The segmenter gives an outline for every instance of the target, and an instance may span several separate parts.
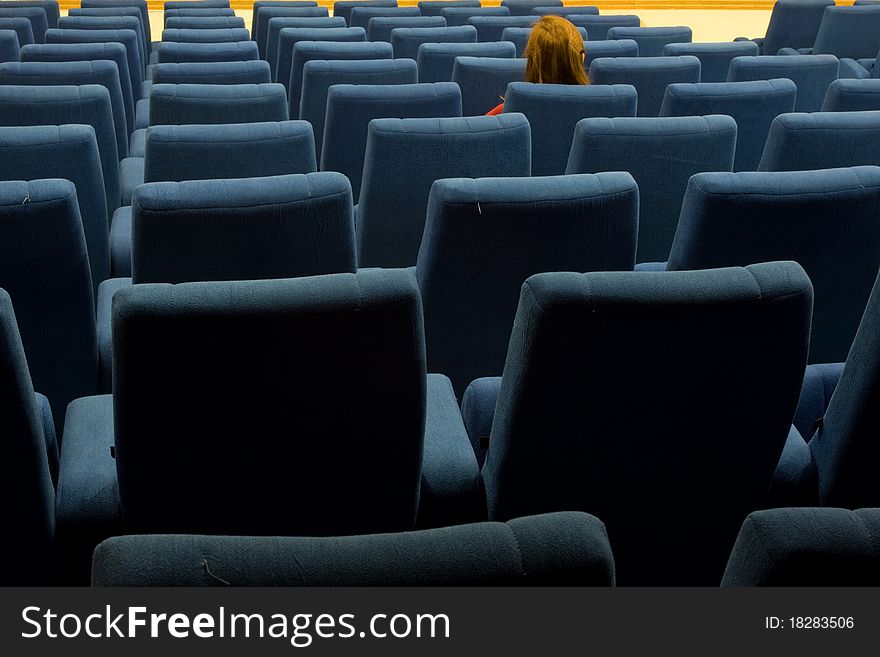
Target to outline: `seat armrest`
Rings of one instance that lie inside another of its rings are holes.
[[[131,206],[124,206],[119,208],[114,212],[111,225],[110,236],[111,276],[115,278],[124,277],[130,277],[132,273],[132,211]]]
[[[56,497],[56,512],[58,551],[61,561],[61,571],[65,582],[88,585],[92,550],[99,542],[121,531],[116,466],[110,449],[114,442],[113,399],[111,395],[78,398],[68,406],[61,449],[61,465]]]
[[[800,51],[804,49],[797,50],[793,48],[789,47],[785,47],[778,50],[777,55],[791,55],[806,54],[810,54],[810,52],[805,53]],[[811,49],[806,49],[807,50],[811,51]]]
[[[825,414],[832,395],[843,371],[844,363],[832,363],[828,364],[816,364],[808,365],[805,372],[802,389],[793,423],[800,434],[808,442],[817,429],[817,424]]]
[[[97,320],[97,335],[99,355],[100,387],[101,391],[107,393],[112,392],[112,298],[116,291],[132,286],[132,278],[111,278],[101,282],[98,289],[96,320]]]
[[[667,268],[667,262],[648,262],[644,263],[640,263],[635,265],[634,271],[638,271],[665,272]]]
[[[492,429],[496,404],[501,384],[501,377],[485,377],[474,380],[467,388],[462,399],[462,415],[467,432],[478,462],[481,468],[484,462]]]
[[[141,129],[139,130],[135,130],[131,135],[129,145],[129,157],[145,157],[145,147],[146,129]]]
[[[421,491],[417,527],[424,528],[468,523],[486,519],[487,513],[482,490],[479,468],[468,438],[450,380],[445,375],[429,374],[427,378],[427,405],[422,466]]]
[[[839,60],[840,65],[839,70],[839,79],[866,79],[871,77],[871,73],[862,64],[851,58],[843,58]]]
[[[774,474],[765,504],[765,508],[773,508],[793,506],[819,506],[818,474],[811,450],[796,428],[792,426]]]
[[[134,188],[144,183],[144,172],[145,170],[143,157],[129,157],[122,160],[119,165],[119,173],[121,192],[121,206],[130,206]]]
[[[135,129],[144,129],[149,127],[149,112],[150,108],[148,96],[137,101],[135,109]]]
[[[35,393],[36,403],[37,408],[40,415],[41,424],[43,429],[46,446],[48,462],[53,485],[57,487],[59,470],[59,457],[55,424],[50,404],[47,397],[39,393]]]

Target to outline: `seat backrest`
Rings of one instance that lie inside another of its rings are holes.
[[[532,31],[533,27],[507,27],[503,29],[500,38],[496,41],[509,41],[515,44],[518,58],[524,56],[525,49]],[[586,42],[587,37],[586,30],[582,27],[576,28]]]
[[[139,22],[138,30],[145,47],[144,53],[148,53],[151,46],[149,37],[140,8],[135,6],[118,6],[116,7],[90,7],[72,8],[68,10],[68,16],[114,17],[123,16],[135,17]],[[114,24],[113,29],[118,29],[114,21],[110,22]]]
[[[252,21],[251,30],[252,38],[255,42],[259,42],[260,36],[258,22],[253,19],[264,7],[301,7],[316,6],[319,4],[314,0],[256,0],[253,4],[252,14]]]
[[[577,14],[565,14],[565,18],[571,22],[576,26],[586,28],[589,41],[599,41],[608,40],[608,31],[614,27],[641,27],[640,17],[636,15],[592,15],[579,13]],[[574,7],[565,7],[564,10],[574,9]]]
[[[230,0],[173,0],[171,1],[166,1],[163,6],[165,10],[174,9],[179,9],[191,7],[206,8],[230,8]]]
[[[0,6],[0,17],[21,17],[25,18],[30,22],[36,44],[45,42],[45,33],[49,27],[48,24],[47,12],[43,7],[25,6]]]
[[[855,508],[863,506],[878,506],[879,491],[875,474],[880,457],[876,440],[877,430],[880,425],[880,354],[878,331],[880,324],[880,284],[875,283],[838,383],[833,393],[822,421],[808,444],[818,472],[819,500],[822,505]]]
[[[474,26],[477,30],[478,37],[478,41],[483,42],[502,41],[502,34],[506,28],[515,27],[523,28],[532,26],[538,21],[540,17],[532,15],[520,15],[512,16],[475,16],[468,19],[467,24]]]
[[[425,43],[419,46],[417,58],[419,77],[419,82],[445,82],[452,81],[452,74],[456,58],[460,56],[470,57],[501,58],[512,59],[516,57],[516,49],[513,43],[507,42],[496,42],[492,43]]]
[[[875,111],[880,110],[880,79],[873,78],[869,79],[845,79],[835,80],[830,84],[821,108],[821,112],[862,111]]]
[[[399,84],[386,85],[376,84],[340,84],[329,87],[327,97],[325,134],[321,156],[321,170],[340,171],[350,179],[355,197],[360,191],[367,140],[368,127],[372,119],[383,118],[433,118],[462,116],[461,107],[461,94],[457,84],[446,83]],[[410,74],[416,78],[417,72],[410,67]]]
[[[564,6],[560,4],[554,7],[553,3],[548,3],[533,7],[530,13],[537,16],[552,15],[560,16],[564,17],[585,15],[590,16],[598,16],[599,12],[598,7],[592,6]]]
[[[776,55],[781,48],[787,47],[796,49],[813,47],[826,8],[834,5],[834,0],[777,0],[774,5],[765,37],[761,46],[761,54],[768,55]]]
[[[455,7],[464,8],[472,8],[481,7],[480,0],[420,0],[417,4],[422,16],[442,16],[442,9]]]
[[[880,543],[875,539],[880,533],[880,509],[800,508],[784,508],[752,512],[745,520],[731,554],[721,583],[721,587],[872,586],[880,585]]]
[[[209,125],[172,125],[154,126],[147,129],[145,141],[144,182],[177,181],[207,179],[246,178],[315,172],[316,162],[311,126],[301,121],[274,122]]]
[[[638,43],[640,56],[645,57],[657,57],[662,55],[663,48],[670,43],[688,43],[692,41],[692,29],[686,26],[664,27],[619,27],[610,27],[606,36],[610,39],[632,39]]]
[[[242,17],[234,16],[216,16],[204,17],[179,16],[175,17],[166,17],[164,25],[164,29],[214,29],[237,28],[245,28],[245,22]]]
[[[241,42],[213,43],[165,42],[160,43],[157,48],[158,56],[158,63],[178,63],[255,61],[259,59],[256,44],[249,41],[239,41]]]
[[[426,373],[420,301],[415,279],[406,271],[373,271],[279,280],[137,285],[117,292],[113,299],[115,440],[120,505],[128,529],[274,535],[328,535],[413,529],[418,504],[426,401]],[[240,441],[255,434],[263,437],[261,448]],[[216,503],[204,508],[203,497],[208,489]],[[327,488],[329,466],[337,485]]]
[[[808,114],[797,113],[779,115],[772,123],[760,163],[759,171],[783,171],[806,170],[845,167],[861,165],[880,165],[880,114],[873,111],[856,111],[852,112],[824,112]]]
[[[4,29],[0,26],[0,63],[12,62],[16,62],[20,60],[20,47],[18,38],[16,32],[10,29]]]
[[[737,133],[736,122],[728,116],[687,117],[591,118],[577,122],[566,173],[596,173],[604,171],[628,171],[638,184],[640,199],[637,262],[667,261],[675,232],[688,182],[693,174],[708,171],[732,171]]]
[[[689,55],[674,57],[648,57],[642,53],[640,44],[640,57],[628,57],[596,58],[590,62],[589,74],[592,83],[605,85],[622,84],[632,85],[638,92],[638,116],[658,117],[668,85],[679,83],[697,83],[700,79],[701,66],[699,58]]]
[[[692,55],[698,58],[701,64],[701,82],[723,82],[728,80],[728,74],[731,62],[734,58],[743,57],[753,57],[759,54],[759,46],[753,41],[747,40],[745,41],[700,43],[679,43],[667,44],[663,50],[663,56],[675,56]]]
[[[864,5],[860,6],[832,6],[826,7],[815,41],[813,54],[830,54],[842,58],[846,57],[855,59],[875,57],[880,47],[880,5]]]
[[[457,7],[448,7],[441,9],[441,15],[447,20],[447,26],[458,26],[468,24],[468,20],[472,17],[479,16],[511,16],[509,8],[500,6],[472,7]]]
[[[276,121],[286,121],[288,117],[286,97],[283,86],[275,83],[260,84],[221,85],[205,84],[153,84],[150,101],[150,125],[216,124]]]
[[[350,11],[347,23],[349,27],[362,27],[367,30],[371,18],[381,17],[417,17],[421,16],[420,9],[416,6],[411,6],[401,7],[397,6],[391,7],[386,7],[374,5],[355,6]]]
[[[733,117],[738,126],[736,154],[734,164],[734,171],[752,171],[757,170],[772,122],[778,115],[793,111],[797,89],[794,83],[787,79],[757,81],[689,84],[672,84],[668,86],[660,112],[660,116],[703,116],[711,114],[726,114]]]
[[[127,125],[133,127],[135,123],[134,110],[134,95],[132,87],[132,80],[128,67],[127,51],[123,44],[114,42],[104,43],[61,43],[33,44],[22,47],[21,52],[21,62],[58,62],[108,60],[116,63],[119,75],[126,121]]]
[[[92,285],[95,290],[100,282],[110,276],[109,236],[109,217],[99,148],[94,129],[86,124],[30,127],[0,127],[0,180],[13,181],[64,178],[75,184],[80,219],[86,240]],[[21,257],[20,249],[15,249],[11,255]]]
[[[146,43],[144,33],[140,19],[133,16],[63,16],[59,21],[59,29],[106,30],[130,30],[135,32],[137,36],[137,47],[140,69],[144,70],[148,62]]]
[[[325,131],[325,122],[328,106],[328,91],[334,85],[392,85],[415,84],[418,80],[417,66],[412,59],[380,59],[376,60],[314,60],[306,62],[303,68],[303,78],[300,114],[301,119],[310,122],[314,129],[316,153],[320,162],[322,156]],[[359,152],[360,167],[355,170],[349,167],[348,174],[356,174],[351,180],[355,199],[360,186],[360,181],[368,120],[361,126],[363,134],[352,144]],[[330,146],[330,150],[341,149],[343,153],[336,153],[336,159],[344,158],[349,146],[343,137],[343,141]],[[343,128],[343,132],[348,138],[355,130]],[[343,170],[322,166],[322,170]],[[360,118],[354,117],[356,123],[361,124]],[[341,117],[345,123],[350,117]],[[336,134],[337,140],[342,135]]]
[[[398,6],[397,0],[337,0],[333,5],[333,15],[343,17],[350,26],[350,16],[353,9],[357,7],[394,7]]]
[[[133,97],[135,102],[142,97],[142,83],[144,79],[144,69],[140,64],[140,60],[138,52],[137,33],[131,30],[93,30],[49,29],[46,34],[46,44],[120,43],[126,48],[126,53]]]
[[[480,116],[493,109],[503,98],[509,83],[524,80],[526,59],[520,58],[505,58],[462,56],[457,56],[454,61],[451,81],[460,85],[462,96],[462,110],[464,116]]]
[[[502,0],[501,6],[508,8],[511,12],[511,16],[528,16],[533,15],[533,9],[536,7],[544,7],[549,6],[562,7],[562,0]]]
[[[226,16],[235,16],[235,10],[228,8],[185,8],[183,9],[171,9],[163,12],[164,21],[172,17],[203,17]],[[254,5],[255,6],[261,3],[255,2]]]
[[[291,65],[291,69],[288,87],[288,101],[292,118],[298,118],[303,84],[303,68],[306,62],[314,60],[363,60],[390,59],[394,56],[390,43],[382,42],[374,43],[366,42],[299,41],[294,44]]]
[[[152,43],[152,38],[148,6],[146,0],[81,0],[81,8],[88,8],[117,7],[137,7],[140,11],[143,26],[148,43]],[[56,25],[52,25],[50,20],[50,27],[57,27],[57,20]]]
[[[114,62],[107,60],[60,62],[29,62],[0,64],[0,85],[43,86],[70,85],[100,85],[106,89],[109,96],[118,156],[120,160],[128,155],[128,138],[130,131],[126,118],[118,68]]]
[[[147,183],[136,188],[132,200],[132,279],[134,283],[239,280],[285,278],[357,271],[351,187],[343,175],[333,172],[267,177]],[[203,247],[210,240],[211,249]]]
[[[809,278],[796,262],[774,262],[739,268],[684,272],[544,273],[530,277],[523,286],[504,370],[483,474],[491,520],[558,509],[589,510],[604,518],[614,547],[620,584],[717,585],[744,516],[762,505],[789,432],[806,363],[812,294]],[[668,511],[687,508],[686,515]]]
[[[382,41],[390,43],[393,31],[397,29],[416,28],[443,28],[447,27],[445,19],[439,16],[412,16],[410,17],[378,17],[370,19],[367,28],[367,39],[370,41]]]
[[[265,58],[267,54],[269,35],[268,24],[271,19],[283,17],[312,18],[328,17],[329,15],[327,8],[314,6],[272,6],[268,7],[261,7],[255,14],[254,21],[257,25],[258,45],[261,58]]]
[[[104,182],[107,212],[112,213],[120,204],[119,161],[110,96],[106,88],[99,85],[67,86],[53,86],[41,87],[35,86],[1,85],[0,90],[0,126],[23,126],[79,124],[89,125],[95,130]]]
[[[152,79],[152,84],[224,84],[228,85],[241,84],[262,84],[270,82],[269,66],[266,61],[249,61],[215,62],[169,63],[158,64],[153,68]]]
[[[247,42],[251,40],[248,31],[243,28],[222,28],[220,29],[203,30],[183,29],[165,29],[162,33],[162,42],[199,43],[220,43]]]
[[[16,538],[5,549],[15,564],[14,568],[5,569],[0,582],[4,586],[34,586],[54,584],[55,564],[55,494],[50,473],[46,443],[25,354],[9,294],[0,288],[0,409],[4,422],[4,475],[0,480],[0,492],[3,496],[6,531]],[[3,183],[0,187],[1,211],[4,215],[9,199],[6,194],[15,186],[27,183]]]
[[[639,49],[636,41],[628,39],[618,39],[618,40],[584,41],[584,47],[585,55],[584,64],[589,76],[591,63],[596,59],[603,58],[637,58],[639,55]]]
[[[1,0],[0,7],[5,8],[30,7],[37,7],[41,8],[45,11],[47,18],[48,28],[56,28],[60,15],[60,8],[58,0]],[[86,6],[88,0],[84,0],[83,6]]]
[[[449,179],[435,181],[429,198],[426,224],[418,259],[417,273],[424,306],[428,370],[449,375],[459,399],[470,382],[479,377],[501,375],[522,285],[531,274],[550,271],[631,271],[635,261],[639,198],[638,186],[629,174],[616,172],[591,175],[515,178]]]
[[[345,20],[339,16],[327,17],[276,17],[269,20],[267,27],[267,52],[266,59],[269,63],[272,71],[273,79],[286,85],[289,80],[290,62],[293,44],[288,37],[282,46],[281,31],[288,28],[299,28],[312,33],[332,29],[335,36],[358,34],[364,34],[363,38],[328,38],[311,37],[315,40],[366,40],[366,32],[362,29],[353,29],[349,32],[343,32],[346,28]],[[285,69],[285,77],[279,77],[277,73],[281,66]]]
[[[235,586],[284,585],[288,586],[537,585],[611,586],[614,582],[614,563],[604,526],[598,519],[583,513],[558,513],[512,520],[507,523],[484,523],[392,534],[326,538],[233,538],[210,536],[131,536],[111,538],[97,547],[92,572],[92,586],[213,586],[227,582]],[[211,574],[179,566],[199,559],[206,551],[212,555],[209,559]]]
[[[407,58],[416,60],[421,45],[425,43],[476,43],[477,39],[476,29],[471,26],[467,25],[456,27],[421,27],[397,28],[392,31],[390,40],[395,58]]]
[[[839,70],[839,61],[834,55],[789,55],[779,56],[738,57],[731,62],[727,80],[733,82],[755,80],[769,80],[779,78],[787,78],[793,81],[797,88],[795,112],[812,112],[819,111],[830,84],[838,78]]]
[[[68,402],[79,397],[96,394],[98,382],[97,345],[94,307],[87,249],[74,184],[67,180],[45,179],[26,182],[18,181],[0,182],[0,242],[5,246],[0,263],[0,285],[14,300],[19,328],[34,386],[49,399],[58,427],[63,422]]]
[[[435,180],[453,177],[522,177],[531,175],[529,123],[522,114],[505,114],[498,116],[422,119],[374,119],[369,125],[362,184],[357,213],[359,267],[379,266],[390,267],[415,265],[423,231],[430,188]]]
[[[669,270],[698,269],[744,265],[775,260],[794,260],[802,265],[813,283],[815,298],[809,360],[816,363],[841,362],[845,359],[859,324],[880,265],[880,167],[857,167],[816,171],[779,172],[705,173],[691,178],[684,200],[678,228],[667,266]]]
[[[509,84],[505,96],[504,112],[523,113],[529,121],[532,135],[532,176],[559,175],[565,173],[576,125],[582,119],[590,117],[635,117],[638,98],[635,87],[626,84],[608,85],[597,84],[583,85],[560,85],[514,82]]]
[[[292,75],[293,55],[296,44],[302,41],[366,42],[366,32],[363,28],[329,27],[319,27],[284,27],[279,32],[277,61],[276,62],[275,80],[285,86],[289,95]],[[307,20],[325,20],[323,19],[273,19],[277,21],[289,21],[296,20],[300,22]]]
[[[0,16],[0,29],[15,31],[19,44],[22,46],[35,43],[35,41],[31,24],[26,18],[20,17],[14,17]]]

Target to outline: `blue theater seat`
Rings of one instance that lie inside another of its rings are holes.
[[[461,117],[461,94],[458,86],[450,82],[435,83],[382,85],[378,84],[355,85],[347,84],[335,85],[329,88],[326,101],[326,121],[320,162],[322,170],[342,172],[350,179],[354,196],[359,196],[366,152],[368,127],[372,119],[385,118],[422,118]],[[410,68],[411,76],[416,77],[416,69]]]
[[[250,41],[241,41],[237,42],[211,43],[179,42],[162,42],[157,47],[158,58],[156,63],[178,63],[252,61],[259,59],[256,44]]]
[[[135,7],[139,10],[143,27],[147,41],[148,47],[152,47],[152,36],[148,6],[146,0],[81,0],[81,5],[82,9],[97,8]],[[56,24],[52,25],[50,20],[50,27],[57,27],[57,19]]]
[[[657,116],[660,112],[666,90],[673,83],[696,83],[700,81],[701,64],[699,59],[693,56],[667,57],[646,57],[642,52],[640,43],[640,56],[632,57],[594,58],[589,65],[589,73],[592,84],[609,85],[624,84],[634,86],[638,94],[638,116]]]
[[[565,18],[571,22],[576,26],[586,28],[589,41],[598,41],[609,40],[608,31],[614,27],[641,27],[640,17],[635,15],[592,15],[591,14],[565,14]],[[572,9],[571,6],[566,9]]]
[[[441,586],[470,585],[611,586],[614,582],[613,557],[604,527],[598,519],[583,513],[558,513],[517,519],[504,523],[484,523],[392,534],[329,538],[271,538],[164,535],[114,537],[102,543],[95,552],[92,574],[92,586],[305,586]],[[185,565],[195,563],[203,554],[210,554],[210,572]]]
[[[524,28],[533,26],[540,18],[532,15],[521,15],[519,16],[476,16],[468,19],[467,24],[474,26],[477,30],[478,37],[478,41],[485,42],[501,41],[504,29],[514,27]]]
[[[54,584],[55,568],[55,497],[45,432],[42,424],[39,404],[36,399],[23,346],[9,294],[0,288],[0,397],[0,411],[4,420],[4,475],[0,481],[0,493],[7,502],[3,507],[6,532],[15,537],[4,550],[16,567],[4,569],[0,582],[4,586],[36,586]],[[6,193],[25,183],[3,183],[0,187],[0,198],[9,203]],[[0,211],[5,215],[7,208],[4,204]],[[22,207],[16,199],[12,206]],[[34,183],[34,193],[41,187]],[[42,204],[51,205],[47,198]]]
[[[261,58],[266,58],[269,38],[269,21],[274,18],[286,17],[291,18],[327,18],[329,14],[327,8],[314,6],[271,6],[269,7],[262,7],[257,11],[253,21],[257,26],[257,42]]]
[[[23,46],[35,43],[33,31],[30,23],[26,18],[20,17],[6,17],[0,16],[0,29],[11,31],[16,34],[18,45]]]
[[[411,17],[378,17],[370,19],[367,29],[367,39],[370,41],[382,41],[391,43],[393,31],[397,29],[426,28],[447,28],[445,19],[437,16],[429,16],[425,17],[417,16]]]
[[[509,84],[505,96],[504,112],[523,113],[529,121],[532,135],[532,174],[538,176],[559,175],[565,173],[576,125],[582,119],[590,117],[635,117],[638,97],[636,90],[632,85],[558,85],[515,82]]]
[[[294,47],[301,41],[366,42],[366,31],[362,28],[350,28],[342,27],[336,28],[324,27],[312,28],[308,27],[298,28],[285,27],[280,30],[278,42],[278,52],[276,64],[275,81],[284,85],[286,89],[290,89]],[[295,20],[293,19],[273,19],[277,20]],[[295,19],[300,22],[306,19]],[[309,20],[324,20],[322,19],[307,19]]]
[[[689,84],[672,84],[668,86],[660,112],[660,116],[703,116],[711,114],[726,114],[733,117],[738,126],[736,155],[734,163],[734,171],[753,171],[757,169],[771,124],[778,115],[793,111],[797,89],[794,83],[787,79],[757,81]]]
[[[408,58],[416,61],[421,44],[429,43],[476,43],[477,39],[476,29],[471,26],[461,26],[457,27],[425,27],[397,28],[392,31],[390,40],[395,58]]]
[[[360,267],[397,267],[415,265],[424,227],[429,193],[434,180],[452,177],[501,177],[530,175],[530,135],[528,122],[522,114],[504,114],[499,116],[422,119],[374,119],[369,125],[362,186],[357,209],[358,261]]]
[[[145,69],[148,62],[148,55],[144,33],[140,19],[133,16],[63,16],[59,21],[59,29],[68,30],[133,30],[137,36],[138,56],[141,70]]]
[[[760,55],[776,55],[780,49],[788,47],[796,49],[813,47],[826,8],[835,4],[833,0],[777,0],[774,4],[765,37],[750,39],[760,47]],[[738,37],[736,41],[746,41],[744,37]]]
[[[10,8],[33,7],[41,8],[45,11],[47,18],[47,23],[49,28],[56,28],[60,15],[60,9],[58,0],[2,0],[0,3],[0,8]],[[87,3],[91,0],[83,0],[83,6],[88,6]]]
[[[767,491],[790,430],[806,362],[812,300],[811,282],[797,262],[774,262],[738,268],[684,272],[548,273],[531,276],[523,286],[502,380],[493,379],[496,392],[485,400],[496,411],[483,472],[491,520],[558,509],[588,509],[605,520],[614,550],[619,584],[718,585],[744,516],[766,504]],[[687,507],[688,515],[669,511]]]
[[[528,16],[533,14],[533,9],[537,7],[545,7],[549,6],[562,7],[562,0],[502,0],[501,6],[508,8],[512,16]]]
[[[163,12],[163,16],[165,20],[172,17],[212,17],[235,16],[235,11],[230,8],[185,8],[181,9],[171,9]],[[264,5],[267,3],[254,2],[254,8],[258,5]],[[313,6],[317,6],[315,2]]]
[[[367,29],[371,19],[379,17],[421,17],[420,9],[416,6],[398,7],[399,6],[389,7],[364,5],[353,7],[350,12],[347,21],[348,27],[360,27]]]
[[[139,132],[149,125],[149,93],[154,84],[222,84],[226,85],[247,84],[262,84],[271,82],[268,62],[260,60],[251,60],[247,61],[209,62],[165,63],[152,65],[151,80],[144,83],[144,95],[148,97],[138,103],[138,122]],[[136,152],[132,149],[132,156],[142,156],[143,152]],[[133,143],[139,138],[133,138]]]
[[[637,262],[664,261],[668,258],[689,179],[694,174],[707,171],[732,171],[737,133],[736,122],[730,116],[715,116],[699,117],[590,118],[579,121],[575,129],[566,173],[595,173],[603,171],[628,171],[638,184],[640,200]]]
[[[20,47],[17,35],[14,30],[0,28],[0,63],[12,62],[16,62],[20,61]]]
[[[230,4],[229,0],[175,0],[173,1],[166,1],[163,6],[165,10],[173,9],[194,8],[229,8]]]
[[[592,6],[571,5],[563,6],[560,2],[559,6],[552,3],[546,3],[539,6],[534,6],[530,13],[539,16],[552,15],[564,17],[585,15],[590,16],[596,16],[600,13],[598,7]]]
[[[140,8],[133,6],[120,6],[118,7],[82,8],[73,8],[68,11],[68,16],[105,17],[109,17],[113,18],[123,16],[134,17],[139,21],[138,30],[143,41],[146,54],[151,50],[150,33],[146,30]],[[110,29],[118,29],[114,24]],[[67,26],[75,28],[75,26]]]
[[[30,22],[36,44],[45,42],[45,33],[49,27],[48,24],[47,12],[43,7],[27,6],[22,6],[15,2],[15,6],[0,6],[0,17],[7,18],[14,18],[16,17],[25,18]]]
[[[466,25],[471,17],[482,16],[511,16],[509,8],[500,6],[474,7],[457,7],[448,7],[441,9],[441,15],[447,20],[447,26],[457,26]]]
[[[164,29],[216,29],[239,28],[245,28],[245,22],[243,18],[236,16],[225,16],[197,17],[180,16],[176,17],[166,17],[164,25]]]
[[[313,33],[319,30],[332,29],[337,32],[346,28],[344,18],[335,17],[276,17],[269,20],[267,27],[267,50],[266,59],[269,63],[273,74],[273,81],[283,81],[277,77],[278,68],[284,65],[287,77],[282,80],[286,82],[289,78],[289,65],[292,54],[292,44],[288,42],[282,52],[281,31],[287,28],[296,28]],[[364,30],[352,30],[352,33],[361,33],[366,34]],[[283,58],[287,58],[287,62],[282,62]],[[336,40],[329,38],[325,40]],[[314,40],[324,40],[316,38]]]
[[[3,244],[16,244],[18,249],[6,249],[0,265],[0,286],[12,297],[30,372],[35,388],[49,399],[54,417],[62,428],[67,404],[77,398],[98,393],[98,366],[94,306],[87,248],[74,184],[63,179],[0,182],[0,238]]]
[[[639,54],[638,44],[634,40],[624,39],[618,39],[620,40],[584,41],[584,49],[585,53],[584,64],[589,76],[591,63],[595,60],[601,58],[637,58]]]
[[[222,29],[201,30],[185,29],[165,29],[162,33],[162,42],[199,43],[216,43],[247,42],[251,41],[247,30],[243,28],[226,28]]]
[[[691,55],[697,57],[701,64],[701,82],[724,82],[728,80],[728,74],[731,62],[734,58],[743,57],[753,57],[759,54],[759,46],[752,41],[744,40],[745,41],[704,43],[683,43],[667,44],[663,50],[663,56],[678,56]],[[776,75],[772,77],[786,77],[781,75]]]
[[[278,7],[282,8],[287,7],[293,8],[300,7],[317,7],[318,3],[314,0],[257,0],[253,3],[252,12],[252,17],[251,34],[252,38],[255,42],[259,43],[261,36],[259,30],[259,22],[254,19],[263,8],[274,7]]]
[[[765,56],[735,58],[730,65],[728,81],[735,82],[753,80],[769,80],[779,78],[787,78],[793,81],[797,88],[795,112],[812,112],[819,111],[830,84],[837,79],[840,67],[838,59],[832,55],[796,55],[787,57]]]
[[[656,57],[661,56],[665,45],[672,43],[692,43],[692,29],[686,26],[666,27],[623,27],[619,26],[608,28],[608,39],[631,39],[636,41],[639,46],[640,57]]]
[[[777,54],[784,55],[807,54],[829,54],[841,58],[855,59],[873,57],[880,49],[880,6],[872,5],[861,6],[826,6],[813,46],[802,48],[782,48]]]
[[[417,4],[422,16],[441,16],[443,9],[456,7],[463,8],[476,8],[481,7],[480,0],[420,0]]]
[[[303,80],[300,110],[300,118],[311,123],[315,136],[315,149],[319,161],[321,161],[328,104],[328,90],[334,85],[393,85],[414,84],[418,82],[418,71],[414,61],[406,59],[381,59],[377,60],[315,60],[306,62],[303,68]],[[353,193],[356,197],[360,187],[361,171],[359,167],[356,171],[350,171]],[[362,168],[364,146],[366,138],[366,123],[362,125],[363,135],[354,142],[359,145],[360,154],[358,158]],[[343,139],[336,147],[346,151],[349,146]],[[342,171],[331,166],[321,166],[322,170],[331,170]],[[347,132],[343,130],[346,135],[352,130],[350,126]]]
[[[333,16],[342,16],[350,27],[350,16],[353,9],[357,7],[398,7],[397,0],[337,0],[333,5]]]
[[[842,79],[831,82],[822,105],[821,112],[856,111],[873,111],[880,110],[880,79]]]
[[[457,56],[454,61],[451,80],[460,86],[462,94],[462,110],[464,116],[476,116],[483,115],[502,102],[509,83],[523,80],[525,69],[525,60],[521,58],[493,58],[481,56]]]
[[[493,42],[491,43],[424,43],[419,48],[417,58],[419,82],[443,82],[452,81],[453,68],[457,57],[481,57],[499,59],[503,58],[512,59],[516,57],[516,49],[513,43],[507,42]]]
[[[428,369],[449,376],[459,397],[474,378],[501,375],[522,285],[531,274],[552,271],[604,271],[633,270],[638,228],[638,188],[630,174],[618,173],[526,178],[445,179],[434,182],[428,202],[427,220],[416,269],[424,307]]]
[[[49,29],[46,34],[46,43],[56,45],[67,44],[120,43],[125,47],[133,99],[135,103],[141,98],[144,69],[141,64],[138,52],[137,33],[131,30],[71,30]]]

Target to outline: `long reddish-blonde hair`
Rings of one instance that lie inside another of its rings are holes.
[[[546,15],[534,24],[525,49],[526,64],[525,81],[535,83],[583,85],[590,83],[584,67],[584,45],[582,36],[571,22],[559,16]]]

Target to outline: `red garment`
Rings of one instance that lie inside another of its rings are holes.
[[[502,113],[504,107],[504,103],[502,102],[495,107],[486,114],[488,116],[493,116]]]

